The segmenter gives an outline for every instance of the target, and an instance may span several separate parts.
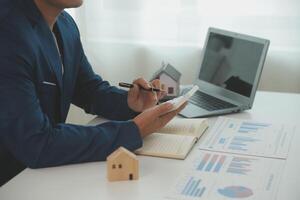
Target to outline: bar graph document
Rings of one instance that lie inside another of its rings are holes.
[[[228,152],[241,154],[246,155],[250,155],[267,157],[276,158],[281,158],[283,159],[287,157],[291,141],[296,131],[297,126],[292,124],[275,124],[250,121],[221,117],[219,117],[212,129],[202,140],[199,145],[200,150],[201,149],[222,152]]]
[[[251,200],[270,199],[275,199],[279,184],[281,175],[285,164],[285,160],[232,154],[207,151],[198,149],[186,171],[177,181],[166,196],[166,199],[184,199],[211,199],[215,200],[224,199],[247,199]]]

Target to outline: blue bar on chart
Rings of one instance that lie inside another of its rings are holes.
[[[201,179],[195,179],[194,177],[190,177],[188,181],[185,185],[185,186],[181,192],[181,195],[193,197],[201,197],[206,189],[205,187],[201,187],[199,186],[201,182]]]
[[[226,157],[227,156],[222,155],[219,160],[216,166],[215,167],[213,172],[218,173],[222,167],[225,161]]]
[[[248,172],[252,172],[251,171],[252,162],[256,160],[257,159],[253,159],[244,157],[233,157],[233,158],[227,170],[228,173],[232,173],[242,175],[247,175]]]
[[[197,170],[202,171],[209,159],[211,155],[212,154],[205,154],[204,158],[202,160],[199,165],[198,164]]]
[[[263,129],[269,127],[270,125],[271,124],[262,123],[258,123],[246,122],[242,122],[242,123],[238,131],[240,133],[254,133],[258,131],[259,129]]]
[[[213,155],[213,156],[208,164],[205,169],[206,172],[210,172],[215,164],[219,156],[220,155]]]
[[[230,143],[228,148],[233,150],[246,151],[248,150],[247,146],[250,144],[255,143],[255,142],[260,141],[260,140],[252,138],[253,137],[239,136],[235,136],[231,141],[231,143]]]
[[[222,168],[226,158],[226,156],[222,155],[220,155],[216,154],[212,155],[208,153],[206,153],[203,157],[196,169],[199,171],[211,172],[218,173],[221,169]]]

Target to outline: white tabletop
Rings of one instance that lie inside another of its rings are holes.
[[[30,169],[25,170],[9,182],[0,188],[0,200],[15,200],[19,199],[26,200],[64,200],[68,199],[77,200],[90,199],[88,200],[101,199],[117,200],[124,199],[132,200],[139,199],[162,199],[171,185],[175,182],[178,175],[184,171],[186,165],[189,161],[190,155],[185,161],[139,156],[140,168],[140,179],[136,181],[110,182],[106,181],[106,162],[101,162],[89,163],[34,170]],[[252,110],[237,114],[227,116],[236,118],[278,122],[289,122],[298,123],[300,114],[300,94],[264,92],[258,92]],[[300,200],[300,192],[299,188],[300,182],[300,158],[298,154],[300,151],[300,134],[296,133],[294,137],[280,185],[277,199]],[[210,118],[209,123],[213,123],[216,118]],[[196,153],[193,150],[191,154]]]

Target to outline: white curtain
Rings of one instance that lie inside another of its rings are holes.
[[[265,69],[271,72],[263,74],[265,78],[262,82],[260,88],[264,89],[300,92],[300,71],[295,75],[294,71],[299,70],[300,60],[295,57],[300,57],[300,0],[173,0],[85,0],[82,8],[76,10],[75,16],[80,28],[85,47],[92,63],[97,71],[114,82],[120,79],[132,79],[137,76],[150,77],[161,61],[170,62],[184,74],[182,83],[192,83],[199,66],[200,49],[203,45],[208,27],[216,27],[266,38],[272,40]],[[287,72],[291,82],[284,85],[280,83],[286,79],[285,75],[281,76],[283,71],[282,67],[289,67],[291,71]]]
[[[85,36],[88,40],[101,41],[126,42],[136,42],[162,44],[188,44],[200,46],[203,44],[204,37],[208,27],[213,26],[260,36],[268,38],[272,41],[272,45],[278,47],[300,47],[300,0],[228,0],[224,1],[220,0],[86,0],[83,8],[85,12],[80,16],[84,22]]]

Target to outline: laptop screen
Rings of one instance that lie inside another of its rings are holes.
[[[264,46],[262,43],[255,42],[223,35],[216,33],[210,32],[205,51],[199,76],[199,79],[221,87],[247,97],[250,97],[253,85],[256,75]]]

